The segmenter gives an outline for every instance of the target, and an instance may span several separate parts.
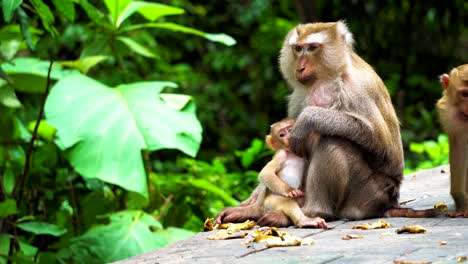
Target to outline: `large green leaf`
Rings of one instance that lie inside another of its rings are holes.
[[[4,21],[9,23],[12,17],[13,13],[18,6],[22,3],[22,0],[3,0],[2,2],[2,6]]]
[[[48,223],[40,222],[27,222],[23,223],[20,223],[16,226],[23,230],[39,235],[45,235],[60,236],[67,232],[67,230],[56,225]]]
[[[130,38],[121,36],[116,38],[123,43],[129,48],[140,55],[152,58],[156,58],[157,56],[150,50],[146,47],[142,45]]]
[[[187,27],[178,24],[167,22],[169,23],[149,23],[133,25],[122,28],[122,31],[129,31],[144,28],[161,28],[184,33],[197,35],[205,38],[211,41],[218,42],[222,43],[228,46],[236,45],[236,40],[230,36],[226,34],[222,33],[217,34],[207,33],[193,28]]]
[[[118,18],[116,21],[115,26],[116,28],[120,27],[121,23],[129,17],[136,12],[138,12],[144,17],[148,20],[153,21],[163,16],[184,14],[182,13],[186,12],[183,9],[167,5],[156,3],[152,3],[140,1],[135,1],[128,4],[122,12],[118,14]]]
[[[82,263],[107,263],[123,259],[165,246],[167,243],[166,239],[155,231],[162,228],[161,224],[151,216],[141,211],[124,211],[110,215],[110,223],[106,225],[98,225],[89,230],[81,236],[72,239],[69,248],[67,249],[68,261],[78,260]]]
[[[118,185],[128,190],[147,195],[146,179],[141,156],[141,150],[145,149],[151,151],[167,148],[173,148],[178,149],[191,156],[195,156],[200,145],[202,128],[195,114],[195,106],[192,100],[182,109],[175,109],[162,100],[159,95],[162,89],[167,86],[176,87],[175,83],[167,82],[145,82],[121,85],[113,89],[85,76],[77,74],[60,80],[53,88],[47,100],[45,108],[46,120],[57,129],[57,145],[62,149],[69,149],[69,159],[74,168],[82,175],[89,178],[95,178]]]
[[[115,26],[118,19],[118,18],[122,12],[128,5],[129,3],[133,1],[134,0],[104,0],[104,2],[110,14],[111,23]]]
[[[46,61],[41,61],[34,58],[18,58],[9,63],[5,63],[0,66],[9,76],[13,82],[14,88],[19,91],[34,93],[42,93],[45,91],[47,80],[47,75],[50,63]],[[56,63],[52,66],[51,79],[56,80],[76,73],[79,71],[73,70],[64,70],[60,64]]]
[[[196,233],[192,231],[186,229],[175,227],[168,227],[168,228],[158,231],[158,233],[165,237],[169,243],[167,244],[171,244],[177,241],[189,238],[195,235]]]

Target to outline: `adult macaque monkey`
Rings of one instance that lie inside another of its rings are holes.
[[[449,213],[448,216],[456,217],[460,216],[468,218],[468,63],[457,67],[452,70],[449,75],[443,74],[440,79],[442,85],[444,89],[442,98],[437,102],[437,106],[441,122],[449,138],[450,151],[449,155],[451,184],[450,192],[456,204],[457,212]]]
[[[426,216],[433,212],[419,211],[399,208],[398,202],[400,185],[403,175],[403,154],[398,120],[389,95],[383,82],[371,67],[353,51],[353,38],[345,23],[340,21],[335,23],[317,23],[298,25],[288,33],[280,53],[280,68],[283,76],[293,90],[289,98],[288,115],[296,121],[290,136],[290,148],[293,153],[306,159],[304,195],[305,202],[301,210],[309,217],[358,219],[387,216]],[[218,215],[217,222],[239,222],[248,218],[253,219],[251,210],[255,205],[255,197],[249,197],[248,205],[226,209]],[[273,211],[257,216],[261,225],[285,226],[290,224],[283,212]],[[317,135],[311,138],[312,133]]]

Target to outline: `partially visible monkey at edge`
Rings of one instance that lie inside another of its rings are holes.
[[[304,162],[303,158],[297,156],[289,150],[289,132],[294,123],[293,119],[287,118],[273,124],[270,130],[270,134],[266,136],[265,140],[268,145],[275,153],[272,159],[261,171],[259,175],[260,182],[266,186],[266,194],[263,205],[264,210],[282,211],[293,223],[296,227],[313,227],[328,228],[325,220],[319,217],[312,218],[308,217],[302,212],[297,200],[303,197],[303,193],[299,188],[302,183]]]
[[[339,21],[332,23],[314,23],[298,25],[288,33],[280,52],[279,60],[281,73],[293,91],[288,100],[288,116],[296,120],[290,136],[290,150],[297,155],[305,158],[304,174],[305,178],[303,187],[305,202],[301,209],[308,217],[321,217],[328,220],[339,219],[359,219],[388,216],[424,217],[433,216],[434,210],[415,210],[399,208],[399,190],[403,175],[404,164],[399,122],[386,87],[372,67],[356,54],[353,48],[353,36],[344,22]],[[283,212],[275,211],[258,213],[256,203],[250,203],[258,197],[259,192],[255,191],[247,201],[239,206],[224,209],[216,218],[216,222],[239,222],[248,219],[258,219],[259,225],[278,226],[289,226],[290,222]],[[313,133],[318,134],[312,141],[309,136]]]
[[[455,217],[463,217],[468,218],[468,64],[464,64],[451,70],[450,75],[444,74],[440,77],[440,81],[444,89],[442,98],[437,103],[437,107],[442,125],[448,135],[450,151],[449,150],[450,178],[451,183],[450,192],[455,202],[457,212],[448,213],[448,216]]]

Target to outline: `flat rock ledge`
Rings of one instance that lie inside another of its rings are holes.
[[[384,220],[391,224],[391,228],[387,229],[363,230],[351,229],[355,225],[377,221],[379,219],[370,219],[359,221],[339,221],[329,222],[329,230],[297,228],[292,227],[281,229],[293,235],[314,238],[315,244],[308,246],[266,248],[260,243],[241,244],[246,239],[220,240],[208,240],[207,236],[216,231],[198,233],[191,238],[183,240],[166,247],[124,260],[116,263],[162,263],[250,263],[254,264],[267,263],[413,263],[453,263],[468,262],[464,257],[468,257],[468,219],[462,218],[449,218],[442,215],[436,218],[388,218]],[[449,166],[443,166],[406,175],[402,185],[400,202],[404,203],[403,207],[410,207],[416,209],[425,209],[432,208],[437,203],[445,203],[448,207],[449,211],[454,210],[454,204],[449,192]],[[420,224],[428,230],[424,233],[418,234],[398,234],[394,231],[402,226]],[[348,234],[362,235],[362,239],[343,240],[342,237]]]

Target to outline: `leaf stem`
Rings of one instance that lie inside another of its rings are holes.
[[[26,181],[29,170],[31,159],[32,154],[34,146],[34,141],[37,137],[37,133],[40,122],[43,116],[45,105],[46,100],[49,93],[51,83],[51,79],[50,77],[53,64],[53,60],[51,58],[47,76],[47,81],[44,98],[37,118],[31,138],[29,144],[26,156],[24,169],[18,181],[13,188],[12,195],[18,203],[22,200],[24,185]],[[19,208],[19,203],[18,206]]]

